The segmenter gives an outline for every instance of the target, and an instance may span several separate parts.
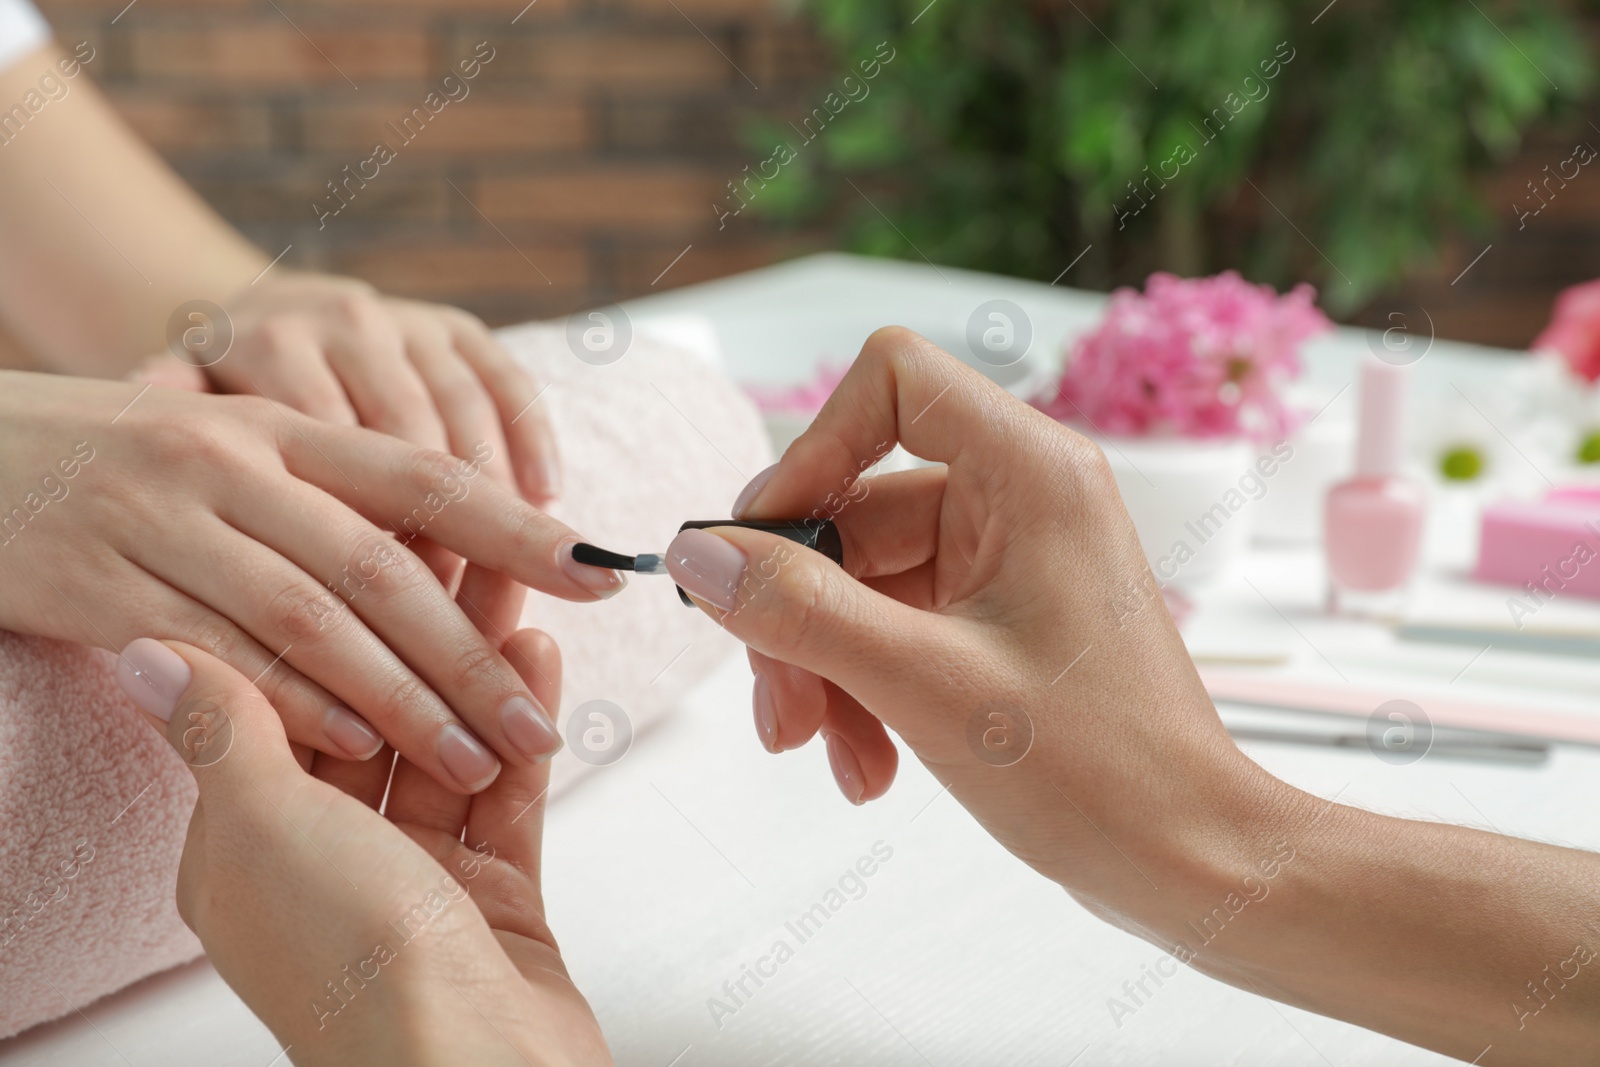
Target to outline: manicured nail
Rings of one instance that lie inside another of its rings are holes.
[[[733,611],[737,604],[737,591],[748,562],[744,553],[730,542],[704,530],[693,529],[680,532],[667,548],[667,568],[674,581],[688,593],[725,611]]]
[[[457,724],[451,723],[441,729],[437,743],[438,754],[446,769],[466,791],[475,793],[488,786],[499,773],[500,764],[489,750],[477,739]]]
[[[159,641],[148,638],[138,638],[122,650],[116,668],[116,677],[120,686],[142,710],[164,721],[169,721],[179,699],[191,680],[192,674],[190,667],[179,655]]]
[[[845,796],[852,804],[861,805],[865,787],[864,780],[859,762],[852,750],[838,735],[828,735],[826,739],[826,748],[831,768],[837,783]]]
[[[625,577],[618,572],[600,567],[595,567],[580,563],[573,558],[572,553],[573,544],[569,543],[560,549],[560,565],[572,580],[602,599],[609,598],[622,590],[627,584]]]
[[[562,739],[548,716],[527,697],[517,694],[507,699],[501,708],[500,715],[502,728],[511,744],[529,761],[539,763],[552,757],[562,747]]]
[[[383,743],[382,737],[362,718],[352,711],[340,705],[333,705],[324,715],[324,731],[333,744],[342,750],[353,760],[366,760],[376,755]]]
[[[753,706],[755,725],[763,747],[774,753],[780,751],[777,740],[778,728],[770,683],[766,675],[758,671],[755,678],[753,697]]]
[[[736,518],[743,518],[746,512],[756,500],[776,472],[778,464],[774,463],[763,470],[753,477],[743,490],[739,493],[733,505],[731,515]]]

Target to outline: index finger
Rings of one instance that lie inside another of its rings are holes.
[[[849,500],[858,478],[898,444],[914,455],[933,462],[951,464],[968,451],[994,452],[1009,438],[1018,419],[1012,410],[1001,417],[997,406],[1016,402],[1001,388],[916,333],[901,327],[886,327],[875,332],[808,430],[791,444],[765,484],[743,508],[739,518],[798,518],[832,499]]]
[[[421,536],[491,570],[505,574],[530,587],[569,600],[594,600],[612,596],[626,584],[618,572],[579,564],[572,557],[572,546],[584,540],[578,533],[482,475],[481,465],[488,457],[480,443],[466,459],[411,445],[367,429],[323,424],[280,408],[284,415],[278,444],[290,473],[342,501],[369,520],[393,531],[405,541]]]

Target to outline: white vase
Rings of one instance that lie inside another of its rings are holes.
[[[1250,542],[1254,511],[1270,490],[1272,479],[1282,464],[1269,447],[1258,449],[1245,440],[1090,436],[1105,454],[1155,576],[1162,584],[1191,589],[1222,577],[1240,558]]]

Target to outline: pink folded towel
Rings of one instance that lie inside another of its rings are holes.
[[[192,959],[201,947],[178,918],[173,901],[176,871],[195,794],[190,774],[160,738],[139,720],[113,680],[114,653],[0,632],[0,970],[0,1038],[71,1012],[142,977]],[[506,331],[502,338],[550,387],[545,396],[562,450],[565,497],[553,512],[600,545],[625,552],[660,551],[685,519],[723,516],[744,482],[770,462],[770,448],[756,411],[733,385],[694,355],[636,336],[626,356],[610,366],[594,367],[573,357],[560,327],[532,326]],[[553,633],[563,648],[566,670],[563,718],[578,703],[604,698],[622,709],[634,734],[664,711],[734,646],[703,614],[681,607],[669,579],[642,577],[609,602],[580,606],[533,594],[523,620]],[[556,761],[556,789],[595,766],[565,750]]]

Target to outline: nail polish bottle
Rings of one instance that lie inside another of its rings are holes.
[[[1330,613],[1382,618],[1397,617],[1404,605],[1406,586],[1415,569],[1424,526],[1426,507],[1424,487],[1401,474],[1405,444],[1406,402],[1411,368],[1369,358],[1361,365],[1359,415],[1354,476],[1328,490],[1324,516],[1324,538],[1329,586],[1328,605]]]

